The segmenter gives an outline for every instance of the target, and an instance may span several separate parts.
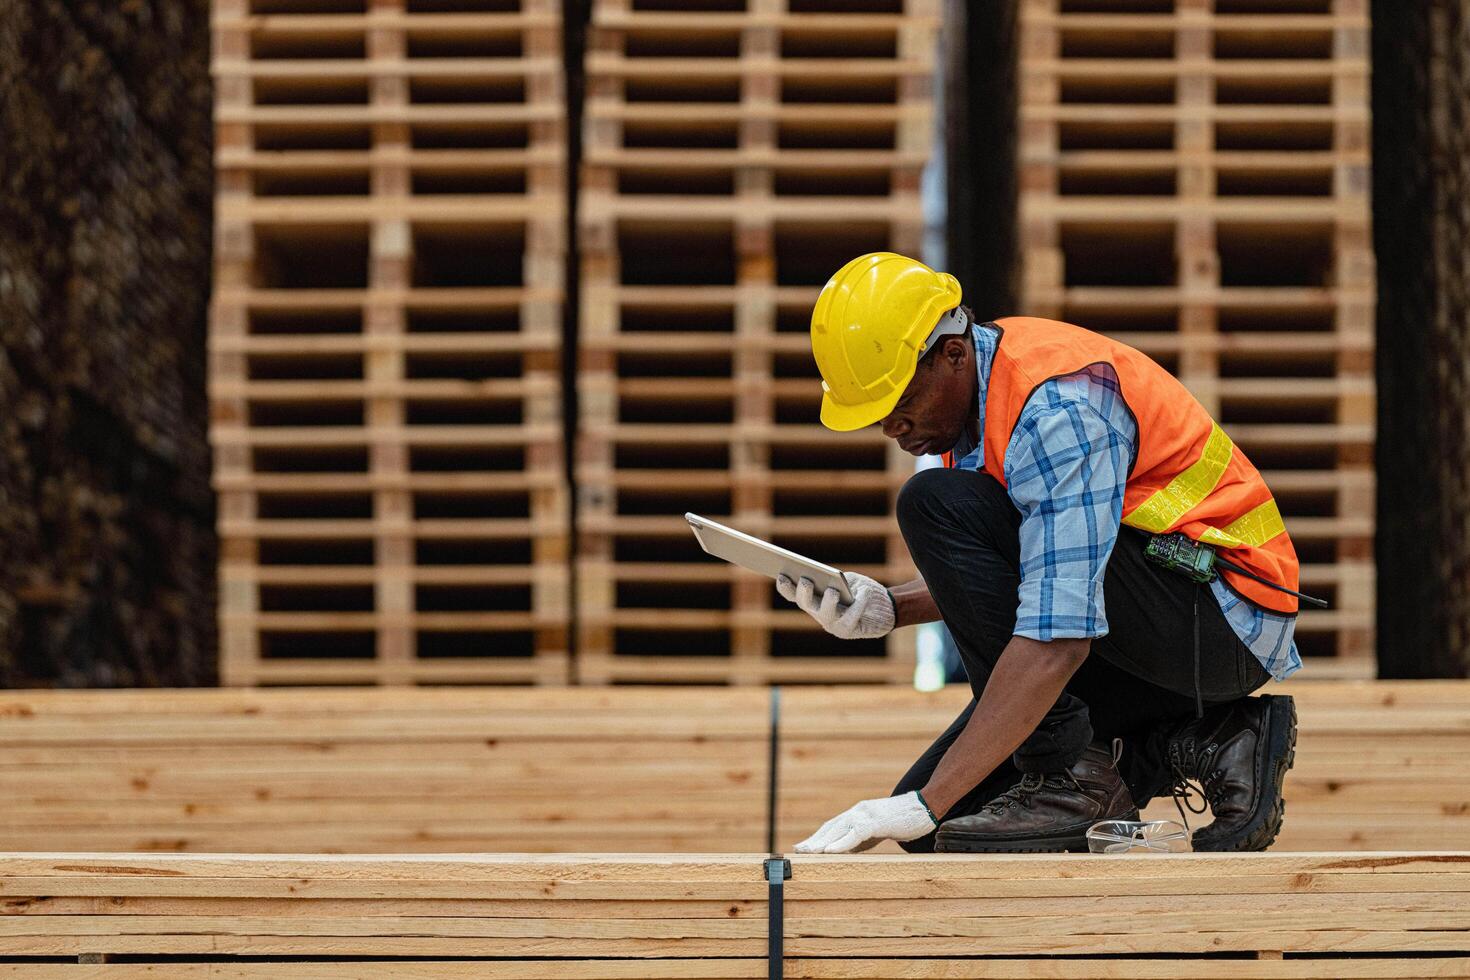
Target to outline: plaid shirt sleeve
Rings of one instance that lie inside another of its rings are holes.
[[[1116,398],[1111,386],[1101,386],[1085,375],[1049,381],[1038,389],[1022,411],[1003,462],[1009,495],[1022,514],[1020,533],[1021,581],[1015,634],[1045,642],[1060,638],[1097,638],[1108,634],[1103,592],[1104,572],[1120,528],[1126,479],[1134,448],[1134,432],[1122,432],[1110,419],[1109,406],[1096,404],[1097,397]]]

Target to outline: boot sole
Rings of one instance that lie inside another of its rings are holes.
[[[1268,725],[1267,734],[1271,764],[1268,785],[1274,788],[1274,803],[1268,807],[1261,807],[1243,827],[1230,837],[1220,840],[1200,839],[1198,834],[1207,834],[1209,828],[1199,832],[1192,844],[1196,852],[1242,852],[1267,850],[1278,836],[1284,819],[1285,805],[1283,793],[1286,774],[1294,765],[1297,733],[1297,717],[1293,698],[1285,695],[1262,695],[1268,700],[1267,713]]]
[[[1066,853],[1085,852],[1089,851],[1085,829],[1081,834],[1059,837],[1005,839],[970,837],[960,834],[945,834],[941,831],[936,837],[935,851],[949,853]],[[1135,810],[1129,814],[1101,819],[1118,820],[1139,820],[1139,813]]]

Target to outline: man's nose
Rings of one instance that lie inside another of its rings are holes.
[[[885,436],[891,439],[897,439],[908,433],[913,426],[906,419],[896,419],[891,417],[883,419],[880,423],[881,429]]]

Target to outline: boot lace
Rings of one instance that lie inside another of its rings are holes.
[[[1190,830],[1187,812],[1202,816],[1208,808],[1212,811],[1221,798],[1224,788],[1223,771],[1211,765],[1219,744],[1211,742],[1200,748],[1194,738],[1190,737],[1171,742],[1168,751],[1170,765],[1174,778],[1170,792],[1185,828]]]
[[[1082,791],[1082,787],[1069,771],[1062,770],[1049,773],[1036,773],[1030,772],[1023,774],[1022,780],[985,805],[984,809],[999,813],[1012,806],[1017,805],[1031,808],[1036,795],[1045,788],[1065,789],[1069,788]]]

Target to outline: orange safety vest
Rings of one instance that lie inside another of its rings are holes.
[[[1097,364],[1110,365],[1120,381],[1122,397],[1138,423],[1136,456],[1125,486],[1122,523],[1155,534],[1179,531],[1215,547],[1222,556],[1266,580],[1295,591],[1299,589],[1299,562],[1272,494],[1256,468],[1179,381],[1143,353],[1094,332],[1067,323],[1031,317],[1011,317],[994,321],[1001,334],[990,373],[982,438],[984,469],[1005,486],[1004,460],[1014,428],[1028,399],[1041,384]],[[1224,580],[1238,593],[1261,607],[1283,614],[1295,614],[1298,598],[1223,569]],[[945,455],[945,466],[956,464],[951,454]]]

